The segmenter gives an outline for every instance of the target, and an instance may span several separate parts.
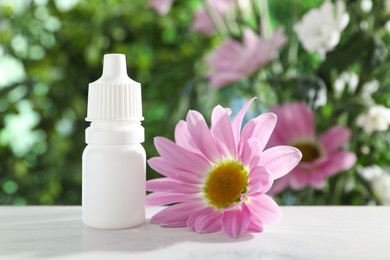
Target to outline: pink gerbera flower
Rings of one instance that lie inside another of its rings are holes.
[[[302,159],[298,166],[291,171],[291,173],[278,180],[272,190],[272,193],[279,193],[288,186],[296,190],[300,190],[306,186],[310,186],[319,189],[323,187],[327,178],[328,177],[349,169],[353,166],[356,161],[356,157],[354,153],[342,151],[341,148],[350,138],[351,134],[348,128],[340,126],[335,126],[319,136],[315,133],[315,125],[313,112],[303,103],[290,103],[280,106],[275,106],[271,109],[278,117],[278,123],[271,137],[269,145],[290,145],[299,149],[303,155]]]
[[[164,209],[151,218],[151,222],[162,226],[175,227],[186,226],[199,233],[208,233],[222,230],[226,234],[232,237],[238,237],[248,230],[259,232],[263,231],[263,224],[269,224],[277,222],[281,216],[280,208],[266,193],[270,188],[274,180],[283,176],[296,166],[302,156],[298,149],[288,146],[279,146],[263,150],[274,128],[276,121],[276,116],[272,113],[265,113],[250,121],[241,129],[242,120],[253,98],[241,110],[231,123],[229,118],[230,110],[218,106],[213,109],[211,120],[211,128],[208,127],[202,115],[196,111],[189,111],[185,121],[180,121],[177,125],[175,131],[175,143],[163,137],[155,137],[155,145],[160,156],[149,159],[149,164],[152,168],[167,177],[148,181],[146,186],[148,191],[155,192],[147,196],[147,205],[156,206],[176,203]]]
[[[242,42],[230,39],[225,42],[215,50],[215,52],[207,62],[209,66],[213,71],[209,74],[209,78],[214,87],[219,88],[242,79],[261,69],[266,64],[275,58],[279,49],[286,43],[286,37],[281,29],[277,30],[269,40],[265,40],[249,28],[245,28],[244,30]]]

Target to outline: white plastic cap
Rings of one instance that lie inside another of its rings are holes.
[[[104,57],[103,72],[101,77],[96,81],[89,84],[88,103],[87,117],[85,121],[93,121],[112,120],[127,121],[132,120],[143,121],[142,110],[141,85],[127,76],[126,59],[124,54],[106,54]]]

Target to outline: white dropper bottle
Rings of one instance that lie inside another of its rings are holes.
[[[83,222],[90,227],[104,229],[117,229],[128,228],[142,224],[145,220],[145,200],[146,160],[145,150],[141,144],[144,140],[144,129],[141,125],[142,117],[141,84],[128,77],[126,69],[126,60],[124,54],[107,54],[104,56],[103,75],[96,81],[89,84],[87,120],[91,122],[91,126],[86,129],[86,143],[88,144],[83,153],[82,160],[82,198]]]

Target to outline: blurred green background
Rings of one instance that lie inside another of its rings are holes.
[[[148,157],[156,154],[153,145],[153,137],[157,135],[172,136],[174,126],[179,118],[196,98],[202,98],[196,93],[188,94],[193,91],[195,61],[202,55],[210,43],[207,39],[189,31],[188,26],[192,18],[191,13],[198,1],[180,1],[170,17],[158,17],[155,11],[147,7],[146,1],[82,1],[72,0],[50,1],[35,0],[7,1],[0,0],[0,204],[24,205],[29,204],[81,204],[81,155],[85,146],[84,131],[88,124],[85,120],[86,115],[88,84],[100,77],[102,70],[102,60],[105,53],[126,53],[129,76],[142,84],[146,138],[145,147]],[[156,173],[148,172],[148,177]]]
[[[103,55],[107,53],[126,53],[129,76],[142,84],[144,123],[146,134],[145,148],[148,158],[158,155],[152,143],[155,136],[173,137],[174,127],[178,120],[183,119],[188,109],[197,109],[207,118],[215,105],[231,106],[235,112],[248,97],[247,81],[219,90],[212,88],[204,76],[207,71],[203,60],[221,40],[218,36],[210,37],[190,31],[194,11],[202,4],[200,0],[177,0],[167,16],[160,16],[148,6],[146,0],[121,1],[117,0],[91,1],[83,0],[0,0],[0,205],[66,204],[64,205],[81,204],[81,155],[85,146],[84,133],[89,124],[85,121],[87,104],[88,84],[101,76]],[[322,0],[294,1],[268,1],[272,27],[284,26],[286,34],[291,40],[290,45],[281,54],[279,67],[273,66],[270,71],[279,71],[280,80],[256,86],[258,92],[249,94],[259,96],[258,112],[266,111],[268,105],[276,102],[274,93],[262,91],[273,83],[274,90],[289,100],[293,95],[288,88],[299,94],[297,99],[307,95],[307,87],[318,88],[319,78],[306,77],[310,72],[321,78],[329,85],[335,69],[339,72],[369,63],[371,67],[361,66],[362,83],[371,79],[371,72],[375,70],[375,78],[379,79],[385,87],[375,98],[388,105],[389,95],[388,57],[383,42],[379,41],[376,34],[388,42],[390,35],[383,33],[383,26],[388,17],[377,16],[375,22],[371,14],[363,13],[359,8],[360,1],[345,1],[351,16],[349,31],[345,33],[349,40],[341,39],[340,48],[330,53],[323,64],[317,56],[303,52],[292,32],[292,24],[308,10],[321,4]],[[334,100],[319,111],[320,117],[333,121],[340,121],[344,117],[332,118],[332,111],[342,111],[346,105],[357,113],[362,111],[353,109],[354,103],[342,103],[346,100]],[[389,163],[388,141],[374,137],[375,143],[384,152],[368,157],[360,157],[362,165],[379,162]],[[331,203],[346,203],[361,204],[367,191],[362,187],[359,196]],[[373,34],[360,30],[361,21],[366,21]],[[148,167],[148,179],[160,176]],[[356,144],[355,151],[359,157],[363,155]],[[324,121],[318,120],[320,130],[324,129]],[[374,11],[380,13],[380,5],[374,5]],[[292,53],[296,55],[295,60],[290,59]],[[357,178],[351,170],[350,177]],[[383,65],[377,70],[377,63]],[[330,186],[337,186],[334,180]],[[319,199],[319,204],[327,203]]]

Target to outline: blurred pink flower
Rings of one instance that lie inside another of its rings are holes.
[[[173,0],[149,0],[148,5],[154,9],[155,9],[158,14],[162,15],[166,15],[169,11],[173,2]]]
[[[192,30],[198,32],[208,35],[211,35],[215,30],[215,25],[208,11],[203,7],[196,11],[194,15],[194,19],[192,25]],[[206,0],[208,5],[220,19],[223,19],[225,14],[233,5],[237,0]]]
[[[314,113],[303,103],[288,103],[281,106],[275,106],[270,110],[278,116],[278,122],[272,135],[269,144],[271,147],[275,145],[291,145],[301,150],[303,156],[301,161],[297,167],[291,171],[291,173],[278,180],[272,189],[271,193],[275,194],[280,192],[288,186],[295,190],[299,190],[307,186],[311,186],[317,189],[323,188],[327,177],[331,176],[351,168],[356,163],[356,157],[354,153],[342,151],[341,148],[350,138],[351,134],[348,128],[340,126],[334,126],[324,133],[318,136],[315,131]]]
[[[225,42],[219,47],[215,51],[211,58],[207,62],[213,71],[209,76],[212,86],[219,88],[228,85],[228,84],[242,79],[252,74],[262,68],[266,64],[275,58],[279,49],[285,44],[287,40],[282,30],[278,29],[271,38],[267,41],[262,38],[250,29],[246,28],[243,35],[242,43],[238,41],[230,39]]]
[[[199,233],[208,233],[222,230],[226,235],[236,238],[248,231],[259,232],[263,231],[263,224],[271,224],[280,220],[281,214],[279,207],[266,193],[270,188],[274,180],[283,176],[297,165],[302,155],[298,149],[287,146],[279,146],[263,150],[274,128],[276,121],[276,116],[272,113],[265,113],[250,121],[241,129],[242,120],[253,99],[244,106],[231,123],[230,118],[230,110],[219,106],[215,107],[211,116],[211,128],[208,127],[202,115],[196,111],[189,111],[185,121],[180,121],[177,125],[175,131],[175,143],[163,137],[155,137],[155,146],[161,157],[151,158],[148,162],[151,168],[162,174],[165,178],[149,180],[146,185],[147,190],[155,192],[147,196],[147,204],[153,206],[177,203],[164,209],[152,217],[151,223],[169,227],[177,227],[186,226]]]

